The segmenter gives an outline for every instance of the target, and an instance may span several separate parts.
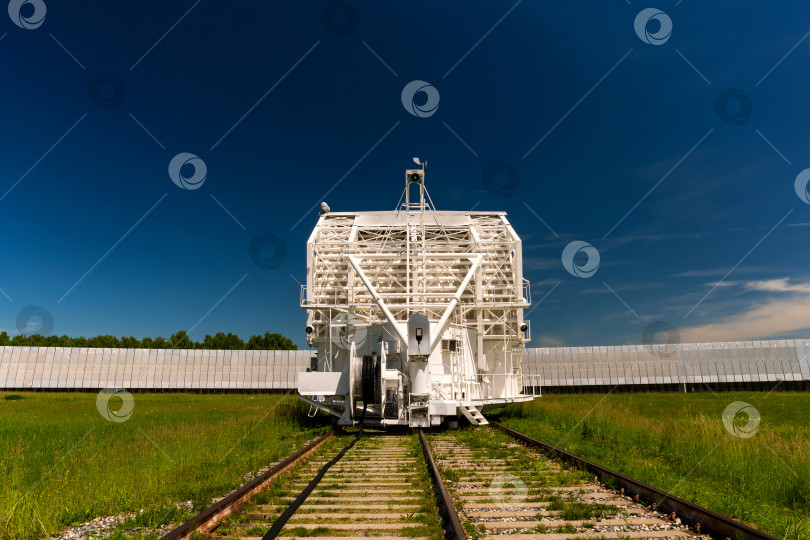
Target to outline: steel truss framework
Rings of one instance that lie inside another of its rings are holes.
[[[356,327],[381,325],[404,326],[413,313],[423,313],[439,331],[430,347],[432,352],[441,339],[453,336],[470,340],[468,365],[450,355],[453,366],[451,381],[434,390],[443,397],[469,399],[510,398],[520,395],[522,387],[522,352],[530,337],[522,312],[530,303],[529,283],[522,276],[522,244],[503,212],[453,212],[434,210],[422,183],[419,203],[410,203],[409,187],[406,183],[405,202],[392,212],[333,212],[322,214],[308,241],[307,282],[301,292],[301,307],[307,310],[308,342],[319,349],[319,363],[329,370],[333,360],[331,343],[335,341],[334,321],[337,314],[350,316]],[[404,366],[406,339],[403,348],[388,351],[389,364],[400,360]],[[490,385],[488,389],[481,389],[482,382]]]

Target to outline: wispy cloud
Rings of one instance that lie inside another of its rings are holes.
[[[523,263],[524,267],[524,271],[531,270],[544,270],[563,267],[562,266],[561,260],[557,258],[529,257],[524,256]]]
[[[783,278],[779,279],[752,281],[748,282],[742,285],[747,290],[767,292],[791,292],[810,293],[810,283],[805,283],[791,284],[789,278]]]
[[[34,321],[30,321],[26,323],[25,328],[20,328],[6,329],[0,328],[0,332],[5,331],[11,335],[21,335],[26,336],[35,333],[39,331],[41,327],[41,323]]]
[[[665,284],[654,282],[647,283],[633,283],[621,285],[610,285],[614,292],[619,292],[641,290],[663,287]],[[610,293],[609,289],[596,287],[596,288],[585,289],[580,292],[583,294],[601,294]]]
[[[532,287],[544,287],[557,284],[561,280],[553,279],[547,279],[538,281],[530,283]]]
[[[728,272],[728,267],[716,267],[718,268],[699,269],[691,270],[672,275],[674,277],[706,277],[723,276]],[[737,275],[741,274],[762,273],[771,271],[769,268],[753,266],[740,266],[734,271]]]
[[[626,310],[616,309],[604,314],[601,318],[601,320],[606,322],[617,321],[621,321],[629,327],[634,327],[644,326],[650,322],[666,318],[657,314],[637,313],[639,317],[634,317]],[[627,344],[640,342],[640,338],[636,338],[634,340],[627,342]]]
[[[791,283],[789,278],[779,278],[778,279],[747,281],[742,281],[707,283],[706,286],[717,287],[739,287],[749,291],[777,293],[795,292],[802,293],[810,293],[810,283]]]
[[[542,346],[549,347],[560,347],[565,346],[565,342],[563,339],[559,339],[551,336],[542,336],[538,339],[538,343]]]
[[[701,233],[670,233],[666,234],[649,234],[629,235],[613,237],[599,241],[600,251],[605,252],[634,243],[647,243],[668,242],[682,240],[697,240],[707,235]]]
[[[686,342],[723,341],[762,339],[790,336],[800,337],[810,335],[810,283],[792,283],[788,277],[768,280],[725,282],[722,287],[736,287],[748,292],[770,293],[770,298],[748,306],[738,313],[722,316],[715,322],[680,329],[681,339]]]
[[[802,295],[797,297],[781,300],[772,300],[763,304],[755,306],[742,313],[723,318],[720,322],[680,329],[681,340],[686,342],[732,341],[737,340],[765,339],[785,336],[791,334],[800,337],[799,332],[806,337],[810,331],[810,296]]]

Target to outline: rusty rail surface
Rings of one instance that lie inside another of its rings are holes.
[[[604,483],[623,490],[628,495],[649,504],[655,504],[659,511],[667,513],[675,513],[683,522],[703,534],[708,534],[719,539],[748,540],[778,540],[777,538],[746,525],[668,493],[601,466],[570,453],[529,437],[516,431],[494,422],[491,424],[524,444],[541,449],[547,454],[595,474]]]
[[[294,454],[286,458],[248,483],[239,488],[200,513],[163,536],[160,540],[178,540],[190,537],[192,533],[200,529],[211,529],[222,519],[226,517],[239,505],[261,489],[264,484],[291,467],[301,459],[314,451],[324,442],[334,434],[330,432],[317,438],[311,443]]]
[[[434,486],[437,496],[439,509],[444,521],[444,527],[447,540],[466,540],[467,536],[461,524],[460,519],[447,489],[443,481],[437,464],[433,456],[426,438],[422,429],[418,429],[418,434],[427,463],[429,472],[433,480]]]

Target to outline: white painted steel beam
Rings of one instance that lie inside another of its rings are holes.
[[[468,285],[471,279],[479,267],[484,258],[484,254],[478,254],[475,258],[470,257],[472,264],[470,268],[462,281],[453,298],[445,310],[441,318],[438,322],[435,329],[431,332],[432,340],[430,347],[430,354],[434,351],[436,347],[441,341],[444,328],[453,310],[461,299],[461,295]]]
[[[360,268],[359,261],[355,256],[347,255],[348,260],[371,295],[374,300],[396,332],[402,347],[407,355],[408,341],[398,323],[369,280],[364,271]]]

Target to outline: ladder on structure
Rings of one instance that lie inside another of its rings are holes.
[[[479,410],[475,406],[471,404],[462,404],[459,406],[463,415],[469,420],[472,425],[476,426],[485,425],[489,423]]]
[[[459,407],[462,413],[470,422],[474,426],[486,425],[489,423],[479,410],[475,406],[470,403],[465,404],[461,403]],[[436,392],[442,399],[449,400],[451,399],[443,388],[439,385],[434,385],[433,387]]]
[[[512,365],[512,373],[516,394],[522,394],[524,390],[523,375],[522,365],[523,359],[523,349],[520,347],[512,347],[510,353]]]
[[[512,365],[512,374],[517,376],[518,378],[522,376],[522,369],[523,349],[520,347],[511,347],[510,352],[511,361]]]

